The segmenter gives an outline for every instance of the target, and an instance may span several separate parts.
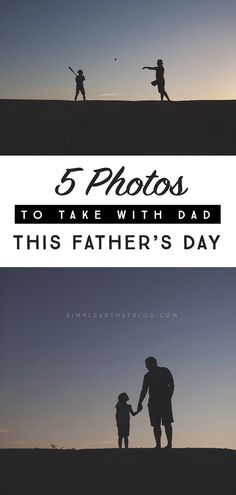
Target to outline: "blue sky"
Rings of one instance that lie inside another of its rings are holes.
[[[1,70],[0,98],[35,98],[72,99],[74,92],[74,78],[66,67],[71,64],[75,69],[82,68],[85,74],[87,95],[91,99],[155,99],[159,96],[150,83],[154,74],[141,70],[143,65],[155,65],[157,58],[163,58],[166,70],[166,88],[174,99],[235,99],[236,71],[234,63],[236,40],[235,30],[236,8],[235,1],[202,0],[195,2],[191,0],[181,0],[177,2],[170,0],[163,2],[151,0],[144,1],[134,0],[117,2],[105,0],[98,2],[91,0],[84,2],[72,0],[64,1],[58,0],[35,2],[18,1],[1,2]]]
[[[160,366],[167,366],[173,373],[176,386],[173,402],[174,408],[174,446],[179,447],[211,447],[236,448],[236,435],[233,428],[236,406],[234,390],[236,380],[235,359],[236,341],[235,324],[236,316],[235,297],[236,269],[1,269],[0,392],[1,396],[0,447],[49,447],[51,443],[69,448],[99,448],[116,446],[115,403],[120,392],[128,392],[132,406],[136,407],[145,370],[144,358],[154,354]],[[145,401],[143,413],[132,419],[130,445],[138,447],[153,447],[154,441]],[[105,313],[120,313],[120,317],[104,316]],[[88,313],[86,317],[72,317],[76,313]],[[136,313],[136,317],[130,317],[127,313]]]

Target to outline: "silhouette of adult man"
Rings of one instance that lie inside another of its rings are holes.
[[[148,391],[149,393],[149,397],[148,406],[151,425],[153,429],[156,442],[156,448],[161,448],[161,424],[164,425],[167,439],[167,444],[166,448],[172,448],[172,422],[174,421],[173,417],[171,400],[174,390],[174,381],[171,372],[166,367],[159,367],[155,358],[153,357],[149,357],[145,359],[145,364],[148,371],[145,375],[144,378],[139,400],[137,409],[139,412],[142,408],[142,403]]]
[[[142,68],[144,69],[155,70],[156,72],[156,80],[151,83],[153,86],[157,86],[161,97],[161,101],[165,100],[164,99],[164,95],[166,97],[168,101],[171,101],[166,91],[165,90],[164,68],[163,62],[162,59],[158,59],[157,62],[157,66],[155,67],[148,67],[146,66]]]

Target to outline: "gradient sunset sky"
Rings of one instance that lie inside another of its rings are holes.
[[[176,386],[173,402],[174,414],[174,447],[207,447],[236,448],[235,422],[236,404],[235,392],[236,374],[235,362],[236,340],[235,324],[236,318],[235,292],[236,280],[236,269],[138,269],[1,269],[0,384],[1,405],[0,424],[0,446],[8,448],[48,447],[52,444],[67,448],[116,448],[115,406],[119,392],[128,392],[132,406],[136,407],[145,370],[144,358],[154,354],[160,366],[167,366],[173,373]],[[144,411],[131,420],[130,447],[153,447],[154,441],[145,400]],[[89,317],[73,317],[74,313],[91,313]],[[120,317],[105,317],[103,313],[121,313]],[[140,314],[131,318],[128,313]],[[95,312],[97,317],[91,316]]]
[[[235,62],[236,32],[235,28],[236,14],[236,0],[164,0],[122,0],[118,2],[111,0],[86,0],[57,0],[25,1],[12,0],[2,2],[0,26],[1,38],[1,52],[0,59],[1,67],[0,98],[72,99],[74,95],[74,77],[67,68],[68,64],[76,69],[83,68],[86,79],[86,91],[89,99],[158,99],[157,90],[150,85],[155,73],[140,70],[145,65],[155,65],[157,58],[163,58],[166,70],[166,88],[172,99],[236,99],[236,67]]]

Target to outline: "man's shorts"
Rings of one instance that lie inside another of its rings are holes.
[[[157,81],[158,92],[161,94],[165,92],[165,80],[163,79]]]
[[[165,425],[174,422],[172,410],[171,399],[166,399],[163,401],[149,401],[148,406],[149,414],[151,425],[151,426],[155,427],[159,427],[161,424]]]

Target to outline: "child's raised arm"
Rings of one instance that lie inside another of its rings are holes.
[[[138,409],[135,411],[134,412],[131,405],[130,407],[130,412],[132,416],[136,416],[139,412],[142,412],[140,411],[144,408],[142,406],[141,409],[138,410]]]

